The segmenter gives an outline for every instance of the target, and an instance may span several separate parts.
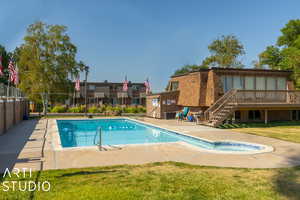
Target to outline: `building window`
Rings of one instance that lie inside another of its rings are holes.
[[[89,90],[93,90],[94,92],[95,88],[95,85],[90,85],[88,86]]]
[[[138,85],[132,85],[132,89],[137,90],[139,90],[140,86]]]
[[[287,89],[286,84],[286,78],[284,77],[279,77],[277,80],[277,84],[278,90],[286,90]]]
[[[276,90],[276,78],[274,77],[267,77],[267,90]]]
[[[245,89],[248,90],[254,90],[255,89],[254,82],[254,77],[252,76],[246,76],[245,79]]]
[[[260,120],[261,118],[261,114],[259,110],[252,110],[248,111],[248,119],[251,120]]]
[[[223,87],[223,89],[225,93],[230,90],[233,89],[258,90],[286,90],[287,88],[287,82],[286,77],[277,77],[279,78],[268,76],[237,76],[223,75],[221,76],[221,80]]]
[[[244,87],[244,77],[242,76],[235,76],[223,75],[222,77],[221,75],[222,86],[223,84],[223,89],[225,93],[230,90],[233,89],[243,89]]]
[[[233,88],[233,77],[231,76],[222,76],[221,78],[223,86],[223,89],[225,93]]]
[[[235,111],[235,120],[240,121],[241,119],[241,111]]]
[[[243,78],[245,77],[239,76],[234,76],[233,79],[233,88],[236,89],[243,89]]]
[[[296,110],[292,110],[292,120],[297,120],[297,111]]]
[[[265,77],[256,77],[256,90],[265,90],[266,89],[265,84]]]
[[[132,102],[132,104],[139,105],[140,103],[140,99],[138,98],[134,98]]]
[[[170,91],[174,91],[178,90],[178,85],[179,85],[178,81],[173,81],[171,82]]]
[[[300,120],[300,110],[292,110],[292,120]]]

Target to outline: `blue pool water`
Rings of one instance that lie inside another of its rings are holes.
[[[57,120],[58,128],[62,146],[66,148],[67,147],[94,146],[99,142],[99,136],[98,127],[101,127],[102,131],[102,145],[118,145],[135,144],[158,143],[175,142],[182,141],[195,146],[211,150],[230,151],[251,151],[264,149],[261,146],[249,144],[228,142],[211,142],[169,131],[156,127],[130,120],[124,119],[98,119],[96,120]]]

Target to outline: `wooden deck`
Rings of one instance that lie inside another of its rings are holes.
[[[219,125],[237,110],[247,110],[258,109],[267,111],[270,110],[300,110],[300,91],[296,90],[230,90],[214,103],[209,109],[204,112],[204,117],[207,122],[213,126]],[[269,121],[268,120],[267,112],[265,112],[265,122]]]

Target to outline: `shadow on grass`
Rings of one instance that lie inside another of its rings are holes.
[[[269,122],[268,124],[262,123],[264,122],[258,123],[231,123],[223,124],[219,126],[218,127],[218,128],[223,129],[227,129],[244,128],[269,128],[283,126],[300,126],[300,122],[298,121],[285,121],[283,122]]]
[[[119,170],[102,170],[100,171],[82,171],[71,173],[66,173],[59,176],[57,176],[57,178],[62,177],[68,177],[82,175],[98,174],[107,173],[113,173]]]
[[[296,167],[285,168],[279,169],[277,174],[274,178],[275,190],[280,194],[284,196],[288,199],[295,199],[299,200],[300,198],[300,155],[298,156],[292,156],[287,159],[287,162]]]
[[[300,199],[300,181],[299,183],[300,174],[299,176],[300,169],[298,166],[297,170],[287,169],[280,170],[275,180],[276,188],[277,191],[281,194],[285,196],[289,199]]]

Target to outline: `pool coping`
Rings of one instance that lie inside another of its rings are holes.
[[[230,143],[235,143],[262,147],[264,148],[260,150],[242,151],[228,151],[212,150],[193,145],[183,141],[173,142],[154,143],[132,144],[112,145],[118,148],[129,146],[139,146],[160,145],[174,143],[183,145],[198,151],[209,153],[220,154],[245,155],[251,155],[265,153],[273,152],[275,150],[272,146],[255,143],[246,142],[242,141],[230,140],[218,140],[214,141],[191,135],[167,128],[154,124],[126,117],[103,117],[105,118],[81,119],[83,118],[61,119],[51,119],[49,123],[50,127],[51,138],[51,142],[52,148],[56,151],[70,151],[74,150],[93,149],[97,149],[100,147],[96,145],[94,146],[87,146],[73,147],[63,148],[61,142],[57,122],[57,120],[75,121],[78,120],[86,120],[113,119],[124,119],[138,123],[158,128],[175,133],[181,135],[199,140],[205,141],[211,143],[225,142]],[[103,145],[102,148],[110,148],[110,145]]]

